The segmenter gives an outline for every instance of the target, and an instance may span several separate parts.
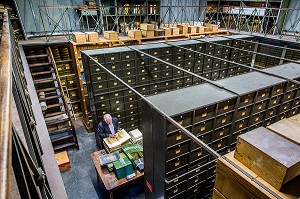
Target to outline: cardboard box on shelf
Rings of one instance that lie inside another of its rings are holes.
[[[169,28],[159,28],[163,30],[164,30],[164,35],[167,36],[172,35],[172,30]]]
[[[178,35],[179,33],[179,28],[177,27],[170,27],[172,33],[170,34],[174,35]]]
[[[89,42],[95,42],[99,41],[99,36],[97,32],[85,32],[86,36],[86,41]]]
[[[164,30],[158,29],[160,30],[154,30],[154,36],[164,36],[165,35]]]
[[[188,32],[188,26],[186,25],[180,24],[182,25],[177,25],[177,26],[179,29],[179,33],[182,34],[187,34]]]
[[[197,26],[188,26],[188,33],[192,34],[197,33]]]
[[[148,30],[148,31],[152,30],[153,32],[154,28],[154,24],[141,23],[140,25],[140,29],[143,30]]]
[[[85,33],[81,32],[76,32],[72,33],[72,38],[75,43],[86,43],[86,37]]]
[[[104,31],[104,38],[108,40],[118,40],[118,33],[115,31]]]
[[[142,30],[142,36],[145,37],[149,38],[154,37],[154,30]]]
[[[139,39],[142,38],[142,31],[140,30],[129,30],[128,32],[128,36],[131,38],[135,39]]]

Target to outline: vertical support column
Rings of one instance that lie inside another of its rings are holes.
[[[254,53],[252,58],[251,67],[254,67],[256,58],[256,55],[258,54]],[[256,43],[254,48],[254,52],[257,52],[258,48],[258,43]]]
[[[284,60],[283,59],[285,58],[286,52],[287,49],[285,49],[289,46],[287,45],[285,45],[281,55],[281,59],[280,60],[279,65],[282,65]]]

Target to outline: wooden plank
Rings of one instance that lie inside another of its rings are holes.
[[[139,171],[135,170],[134,169],[134,174],[135,172],[136,176],[128,180],[125,178],[118,180],[115,175],[114,172],[109,172],[106,168],[102,168],[100,165],[99,157],[101,156],[101,151],[103,152],[104,152],[104,150],[100,150],[100,151],[92,152],[94,153],[90,154],[91,158],[96,169],[97,173],[101,179],[106,189],[106,190],[111,191],[115,190],[119,188],[137,180],[138,179],[142,178],[144,175],[144,173],[140,173]]]
[[[238,137],[236,149],[234,157],[277,189],[279,190],[283,185],[300,175],[300,146],[297,145],[289,141],[267,129],[263,127],[260,127],[244,134]]]
[[[269,192],[260,185],[256,183],[253,179],[255,179],[261,184],[269,189],[280,198],[287,199],[287,198],[294,199],[298,198],[298,196],[294,196],[289,194],[283,193],[277,190],[244,165],[236,159],[234,157],[234,151],[218,159],[217,164],[217,173],[215,183],[215,189],[221,193],[224,197],[230,199],[230,198],[234,199],[238,198],[239,199],[250,199],[259,198],[261,199],[274,198],[276,197]],[[238,166],[243,172],[242,172],[231,164],[230,162],[232,162]],[[245,171],[250,177],[246,176]]]

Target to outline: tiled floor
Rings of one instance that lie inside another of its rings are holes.
[[[87,199],[108,198],[108,194],[101,182],[97,181],[96,172],[91,159],[90,154],[95,151],[99,150],[96,144],[95,140],[94,133],[88,133],[80,120],[77,120],[75,123],[77,136],[79,142],[80,150],[73,149],[69,149],[68,152],[72,168],[68,171],[61,174],[64,182],[68,198],[73,199]],[[127,194],[126,189],[118,192],[114,193],[115,198],[129,198],[131,197],[125,195]],[[141,194],[131,198],[138,199],[144,198],[144,194]]]

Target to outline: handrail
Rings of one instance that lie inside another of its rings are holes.
[[[8,14],[7,9],[5,9],[3,22],[2,37],[0,45],[0,99],[0,159],[0,199],[10,198],[11,186],[11,169],[12,135],[12,122],[11,111],[12,89],[12,69],[11,48],[9,24]]]

